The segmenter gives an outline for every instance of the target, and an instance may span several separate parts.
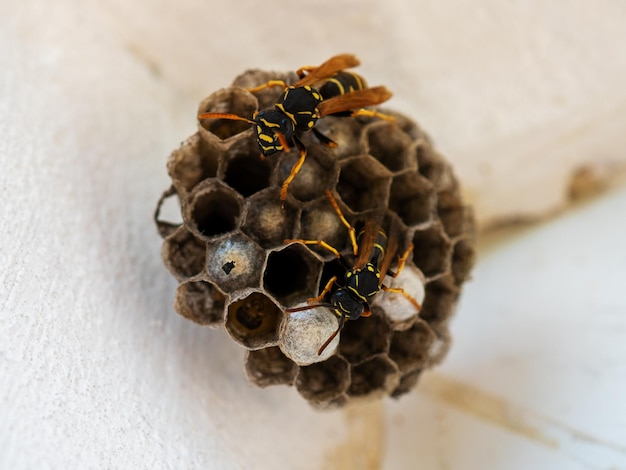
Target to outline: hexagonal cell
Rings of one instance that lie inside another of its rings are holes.
[[[337,185],[337,191],[347,206],[355,213],[386,207],[388,202],[391,172],[371,156],[367,155],[345,159],[340,162],[341,168],[340,176]]]
[[[244,89],[236,87],[230,87],[219,90],[203,100],[200,104],[198,110],[198,114],[209,112],[233,114],[250,120],[257,109],[257,101],[255,97]],[[252,124],[243,121],[223,119],[199,119],[200,132],[204,140],[209,141],[225,140],[249,130],[249,137],[253,136]]]
[[[182,224],[181,209],[181,202],[177,191],[173,185],[162,194],[157,203],[153,218],[157,227],[159,234],[163,239],[173,234]]]
[[[336,181],[339,170],[338,164],[332,156],[327,148],[319,144],[314,144],[308,139],[304,139],[307,155],[303,165],[289,186],[288,190],[288,194],[300,201],[307,202],[323,195],[325,190],[331,187],[334,181]],[[287,178],[300,156],[296,147],[289,152],[279,154],[279,160],[276,172],[276,184],[280,187]]]
[[[226,297],[214,284],[201,280],[191,280],[181,283],[178,287],[176,293],[174,306],[177,313],[184,317],[202,325],[215,326],[220,326],[223,322]]]
[[[182,143],[180,147],[171,154],[168,160],[167,165],[168,173],[172,179],[174,185],[179,191],[188,192],[192,190],[196,185],[205,179],[215,177],[217,173],[219,159],[222,152],[220,147],[212,143],[208,143],[201,139],[200,133],[196,133]]]
[[[454,286],[454,279],[450,276],[446,276],[428,283],[425,287],[426,293],[419,317],[432,326],[447,321],[454,310],[459,296],[459,289]]]
[[[459,286],[469,278],[469,275],[475,261],[475,248],[473,242],[470,240],[459,240],[454,246],[452,260],[452,274],[455,280],[455,284]]]
[[[410,118],[400,113],[383,109],[379,110],[384,113],[389,114],[395,117],[395,125],[410,137],[413,141],[417,141],[421,143],[430,145],[430,139],[426,133]]]
[[[399,385],[391,392],[390,397],[397,398],[413,389],[417,383],[422,371],[418,369],[407,373],[402,375],[400,379]]]
[[[374,304],[383,310],[391,324],[392,329],[406,329],[410,327],[418,317],[419,310],[404,294],[397,292],[388,292],[382,291],[375,299]],[[410,264],[406,264],[404,268],[395,278],[387,276],[384,281],[384,285],[393,288],[399,288],[404,290],[417,304],[422,305],[425,296],[424,279],[423,275],[420,270]]]
[[[367,143],[368,153],[378,160],[386,167],[393,172],[404,170],[409,168],[416,169],[417,165],[411,139],[394,123],[387,121],[379,121],[368,126],[365,132],[365,136]]]
[[[473,235],[475,230],[473,212],[471,208],[463,205],[442,207],[441,204],[438,210],[438,214],[445,231],[449,238],[453,240],[464,235]]]
[[[317,130],[337,144],[337,147],[332,149],[332,153],[336,160],[341,160],[348,157],[367,153],[366,146],[360,137],[364,126],[354,118],[327,116],[319,120],[316,126]]]
[[[351,383],[347,394],[352,397],[367,397],[382,396],[392,389],[396,388],[399,382],[399,372],[396,366],[385,356],[380,355],[374,357],[363,363],[351,367]]]
[[[348,247],[349,241],[349,232],[330,203],[327,197],[323,196],[305,207],[302,211],[300,227],[300,233],[298,238],[308,240],[322,240],[341,252]],[[330,259],[335,257],[328,249],[314,245],[308,245],[309,248],[324,258]],[[348,215],[343,204],[339,203],[345,218]]]
[[[433,183],[434,187],[438,191],[452,187],[457,184],[450,167],[440,155],[435,151],[433,147],[424,141],[415,148],[418,164],[418,171],[429,180]]]
[[[416,266],[422,270],[427,279],[444,273],[450,268],[451,243],[440,224],[434,224],[428,229],[415,232],[413,239],[414,246],[413,255],[413,260]]]
[[[298,79],[297,75],[293,72],[286,72],[268,71],[255,69],[249,70],[241,74],[233,81],[232,86],[246,89],[256,87],[272,80],[281,80],[289,84],[295,83]],[[284,91],[280,86],[274,86],[252,94],[258,101],[258,110],[272,109]]]
[[[341,333],[339,349],[339,354],[352,364],[358,364],[371,357],[387,351],[389,344],[389,336],[391,329],[388,321],[381,308],[372,307],[372,316],[351,321],[347,321]]]
[[[318,282],[322,267],[322,262],[309,250],[302,244],[294,243],[280,250],[271,252],[268,257],[263,279],[263,287],[284,305],[289,306],[304,301],[309,297],[314,297],[319,284]]]
[[[276,247],[282,245],[284,240],[292,237],[297,221],[299,211],[288,200],[282,208],[279,197],[279,188],[269,188],[247,199],[246,203],[245,220],[242,229],[244,232],[263,247],[267,249]]]
[[[245,363],[245,368],[248,379],[257,386],[262,387],[284,384],[288,385],[293,383],[298,371],[298,366],[283,354],[277,346],[256,350],[248,351]]]
[[[264,157],[261,152],[255,140],[251,139],[241,139],[235,141],[230,145],[225,153],[224,163],[220,170],[219,175],[223,181],[242,195],[242,196],[247,197],[260,191],[270,186],[271,175],[275,165],[274,159]]]
[[[206,271],[209,279],[217,284],[224,292],[229,293],[249,287],[260,287],[262,270],[265,259],[265,251],[242,233],[236,233],[227,237],[223,237],[207,242]]]
[[[435,338],[430,347],[429,357],[427,367],[431,367],[442,361],[445,357],[451,345],[451,339],[449,329],[447,323],[438,323],[431,326],[435,335]]]
[[[296,379],[296,387],[298,391],[303,397],[309,401],[320,403],[326,403],[338,399],[347,389],[350,383],[350,375],[348,363],[335,355],[326,361],[308,366],[301,367]]]
[[[176,231],[165,239],[162,245],[161,253],[164,264],[176,279],[180,281],[190,278],[202,272],[204,268],[204,262],[206,251],[206,246],[205,242],[197,238],[182,225]]]
[[[390,190],[389,208],[395,212],[408,227],[422,225],[431,222],[434,216],[437,202],[437,198],[432,184],[418,173],[413,171],[411,171],[398,175],[393,178]]]
[[[417,321],[410,329],[403,331],[397,331],[393,333],[389,353],[390,359],[395,362],[403,374],[414,370],[423,368],[428,364],[430,348],[436,337],[432,329],[423,321]]]
[[[225,327],[229,334],[238,342],[248,349],[259,349],[276,345],[278,341],[278,334],[283,314],[281,309],[270,299],[265,295],[259,292],[253,292],[246,297],[232,302],[227,308]]]
[[[321,354],[318,354],[320,347],[336,332],[338,325],[337,317],[329,309],[322,307],[318,307],[295,312],[287,312],[281,331],[280,347],[284,354],[299,365],[307,365],[323,361],[333,355],[339,342],[339,335],[334,338]]]
[[[241,197],[233,190],[217,180],[212,179],[204,181],[197,186],[192,193],[187,204],[183,206],[183,218],[191,231],[201,239],[210,239],[237,229],[239,225],[243,202]]]

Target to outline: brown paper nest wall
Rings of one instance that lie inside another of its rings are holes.
[[[280,384],[291,385],[316,408],[336,408],[355,400],[404,395],[416,384],[421,372],[442,360],[450,345],[448,323],[474,261],[474,223],[472,211],[462,202],[457,181],[449,165],[435,149],[427,135],[410,119],[385,109],[397,119],[395,123],[373,118],[325,117],[315,126],[339,145],[334,150],[320,144],[310,132],[302,136],[308,155],[303,167],[291,185],[284,209],[279,202],[279,189],[298,157],[296,149],[261,159],[253,127],[242,121],[202,120],[199,130],[170,155],[167,167],[173,186],[159,200],[155,220],[163,241],[162,256],[166,266],[180,283],[175,296],[175,311],[200,325],[224,326],[232,339],[247,349],[245,369],[249,381],[261,387]],[[320,357],[316,350],[337,326],[337,317],[324,307],[287,315],[283,309],[304,304],[309,297],[316,297],[337,267],[336,258],[326,250],[297,243],[284,244],[285,238],[322,239],[350,258],[352,251],[345,225],[341,223],[323,191],[332,190],[346,218],[357,228],[369,214],[384,212],[385,219],[396,218],[401,228],[400,250],[413,243],[415,248],[397,282],[423,305],[419,313],[398,293],[379,292],[370,317],[348,322],[341,334]],[[272,108],[282,90],[278,87],[252,94],[245,90],[274,78],[295,83],[295,74],[251,70],[236,78],[232,86],[218,91],[202,101],[197,111],[234,113],[249,118],[257,110]],[[158,215],[163,200],[177,195],[184,223],[176,225],[161,221]]]

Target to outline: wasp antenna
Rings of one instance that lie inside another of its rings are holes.
[[[255,125],[255,121],[239,116],[235,114],[227,113],[218,113],[209,112],[205,113],[198,114],[198,119],[222,119],[242,121]]]
[[[325,342],[320,348],[318,351],[318,356],[322,354],[322,353],[328,346],[337,335],[343,328],[345,321],[346,316],[344,312],[341,317],[339,325],[337,329]]]
[[[284,311],[287,313],[291,313],[308,310],[311,309],[321,307],[332,308],[332,305],[329,303],[321,303],[319,304],[315,304],[299,307],[287,309]]]

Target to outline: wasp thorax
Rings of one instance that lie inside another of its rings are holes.
[[[257,142],[263,155],[270,155],[280,151],[286,150],[285,146],[291,142],[295,129],[293,122],[282,112],[275,110],[266,110],[258,113],[254,118],[256,124]]]
[[[295,125],[296,129],[300,131],[307,131],[312,129],[320,116],[317,107],[321,102],[322,98],[319,92],[308,86],[302,87],[288,87],[278,101],[275,106],[279,110],[291,119]]]

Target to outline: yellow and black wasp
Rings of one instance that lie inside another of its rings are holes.
[[[285,240],[285,244],[296,242],[308,245],[317,245],[333,253],[339,260],[345,270],[343,284],[331,294],[328,302],[323,302],[324,298],[338,281],[338,276],[332,276],[319,295],[308,300],[308,306],[286,309],[287,314],[318,307],[327,307],[340,318],[338,328],[322,345],[318,351],[319,356],[343,328],[346,319],[353,320],[371,315],[370,304],[376,294],[382,291],[399,293],[405,296],[413,305],[417,311],[421,310],[420,304],[402,288],[391,288],[383,284],[384,276],[389,275],[395,278],[400,274],[413,247],[412,243],[398,259],[396,271],[392,273],[389,269],[398,249],[398,241],[396,226],[392,223],[388,234],[373,216],[367,219],[357,238],[355,229],[345,218],[336,200],[330,191],[326,189],[326,194],[339,218],[348,229],[355,259],[351,267],[338,250],[322,240],[313,240],[295,239]]]
[[[263,157],[282,151],[287,151],[295,145],[301,155],[281,187],[280,201],[286,200],[288,187],[302,167],[307,154],[299,135],[303,132],[312,131],[323,144],[332,147],[337,146],[334,142],[316,129],[315,125],[319,119],[325,116],[374,116],[393,121],[392,117],[364,108],[382,103],[391,97],[391,92],[384,86],[368,88],[363,78],[356,74],[344,70],[359,65],[359,60],[352,54],[340,54],[329,59],[318,66],[306,66],[296,70],[300,79],[291,86],[281,80],[273,80],[248,90],[254,93],[270,87],[281,86],[284,90],[273,108],[257,112],[249,119],[235,114],[207,112],[199,115],[199,119],[223,119],[245,121],[256,127],[257,142]],[[321,83],[319,90],[312,87]]]

